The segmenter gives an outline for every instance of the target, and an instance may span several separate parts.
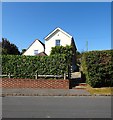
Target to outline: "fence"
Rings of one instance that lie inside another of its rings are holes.
[[[64,80],[68,77],[69,79],[69,73],[67,76],[65,72],[64,75],[38,75],[38,73],[35,74],[37,75],[33,75],[35,79],[42,78],[63,78]],[[10,78],[14,76],[15,75],[13,75],[9,73],[9,74],[0,75],[0,78],[5,77],[6,77]]]
[[[1,87],[6,88],[45,88],[60,89],[72,89],[71,74],[71,67],[68,66],[68,74],[64,73],[63,75],[39,75],[37,72],[34,76],[35,79],[31,79],[27,78],[23,79],[21,78],[15,78],[15,76],[12,74],[11,73],[7,74],[0,75],[0,78],[2,78],[2,82]],[[56,80],[50,79],[37,79],[40,78],[64,78],[62,79],[57,79],[59,80],[55,79]],[[13,79],[14,77],[15,79]],[[4,77],[6,78],[3,78]]]

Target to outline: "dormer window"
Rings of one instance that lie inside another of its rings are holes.
[[[37,55],[38,54],[38,50],[34,50],[34,54]]]
[[[60,40],[56,40],[56,46],[60,46]]]

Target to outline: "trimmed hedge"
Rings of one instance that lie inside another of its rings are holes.
[[[113,50],[106,50],[102,51],[92,51],[84,53],[82,57],[82,70],[86,77],[86,83],[87,83],[93,87],[109,87],[113,86]]]
[[[52,47],[52,49],[50,55],[58,55],[65,54],[66,56],[67,62],[70,63],[70,59],[72,61],[73,54],[73,50],[72,46],[67,45],[65,46],[58,46]]]
[[[65,71],[66,73],[68,69],[68,63],[66,62],[67,60],[66,61],[66,56],[62,54],[63,55],[59,55],[43,56],[27,56],[11,55],[3,55],[2,58],[2,74],[9,74],[9,73],[15,76],[13,77],[16,78],[34,78],[34,74],[35,76],[37,72],[39,74],[42,75],[63,75]]]

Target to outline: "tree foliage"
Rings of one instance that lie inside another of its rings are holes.
[[[21,55],[22,54],[26,51],[26,49],[22,49]]]
[[[64,54],[69,55],[67,54],[72,54],[72,46],[67,45],[66,47],[62,46],[58,46],[52,47],[51,54],[51,55],[56,54]]]
[[[71,60],[72,62],[73,50],[72,46],[67,45],[66,47],[62,46],[58,46],[52,47],[51,54],[49,55],[59,55],[63,54],[66,55],[67,62],[70,63]]]
[[[81,60],[82,54],[78,51],[76,51],[77,64],[81,65],[79,64],[81,64]]]
[[[2,46],[2,54],[5,55],[9,55],[7,54],[12,55],[19,55],[20,53],[16,45],[12,43],[10,43],[7,39],[3,38],[2,37],[2,42],[0,43]]]

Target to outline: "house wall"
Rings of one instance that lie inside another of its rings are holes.
[[[44,47],[37,39],[26,51],[23,55],[31,55],[31,56],[35,55],[34,52],[34,50],[38,50],[38,53],[43,52],[44,52]]]
[[[56,33],[51,37],[47,40],[45,40],[45,53],[48,55],[50,55],[51,49],[53,47],[55,47],[55,42],[58,38],[60,41],[60,43],[62,46],[71,45],[71,38],[65,34],[60,31],[56,31],[58,32]]]

